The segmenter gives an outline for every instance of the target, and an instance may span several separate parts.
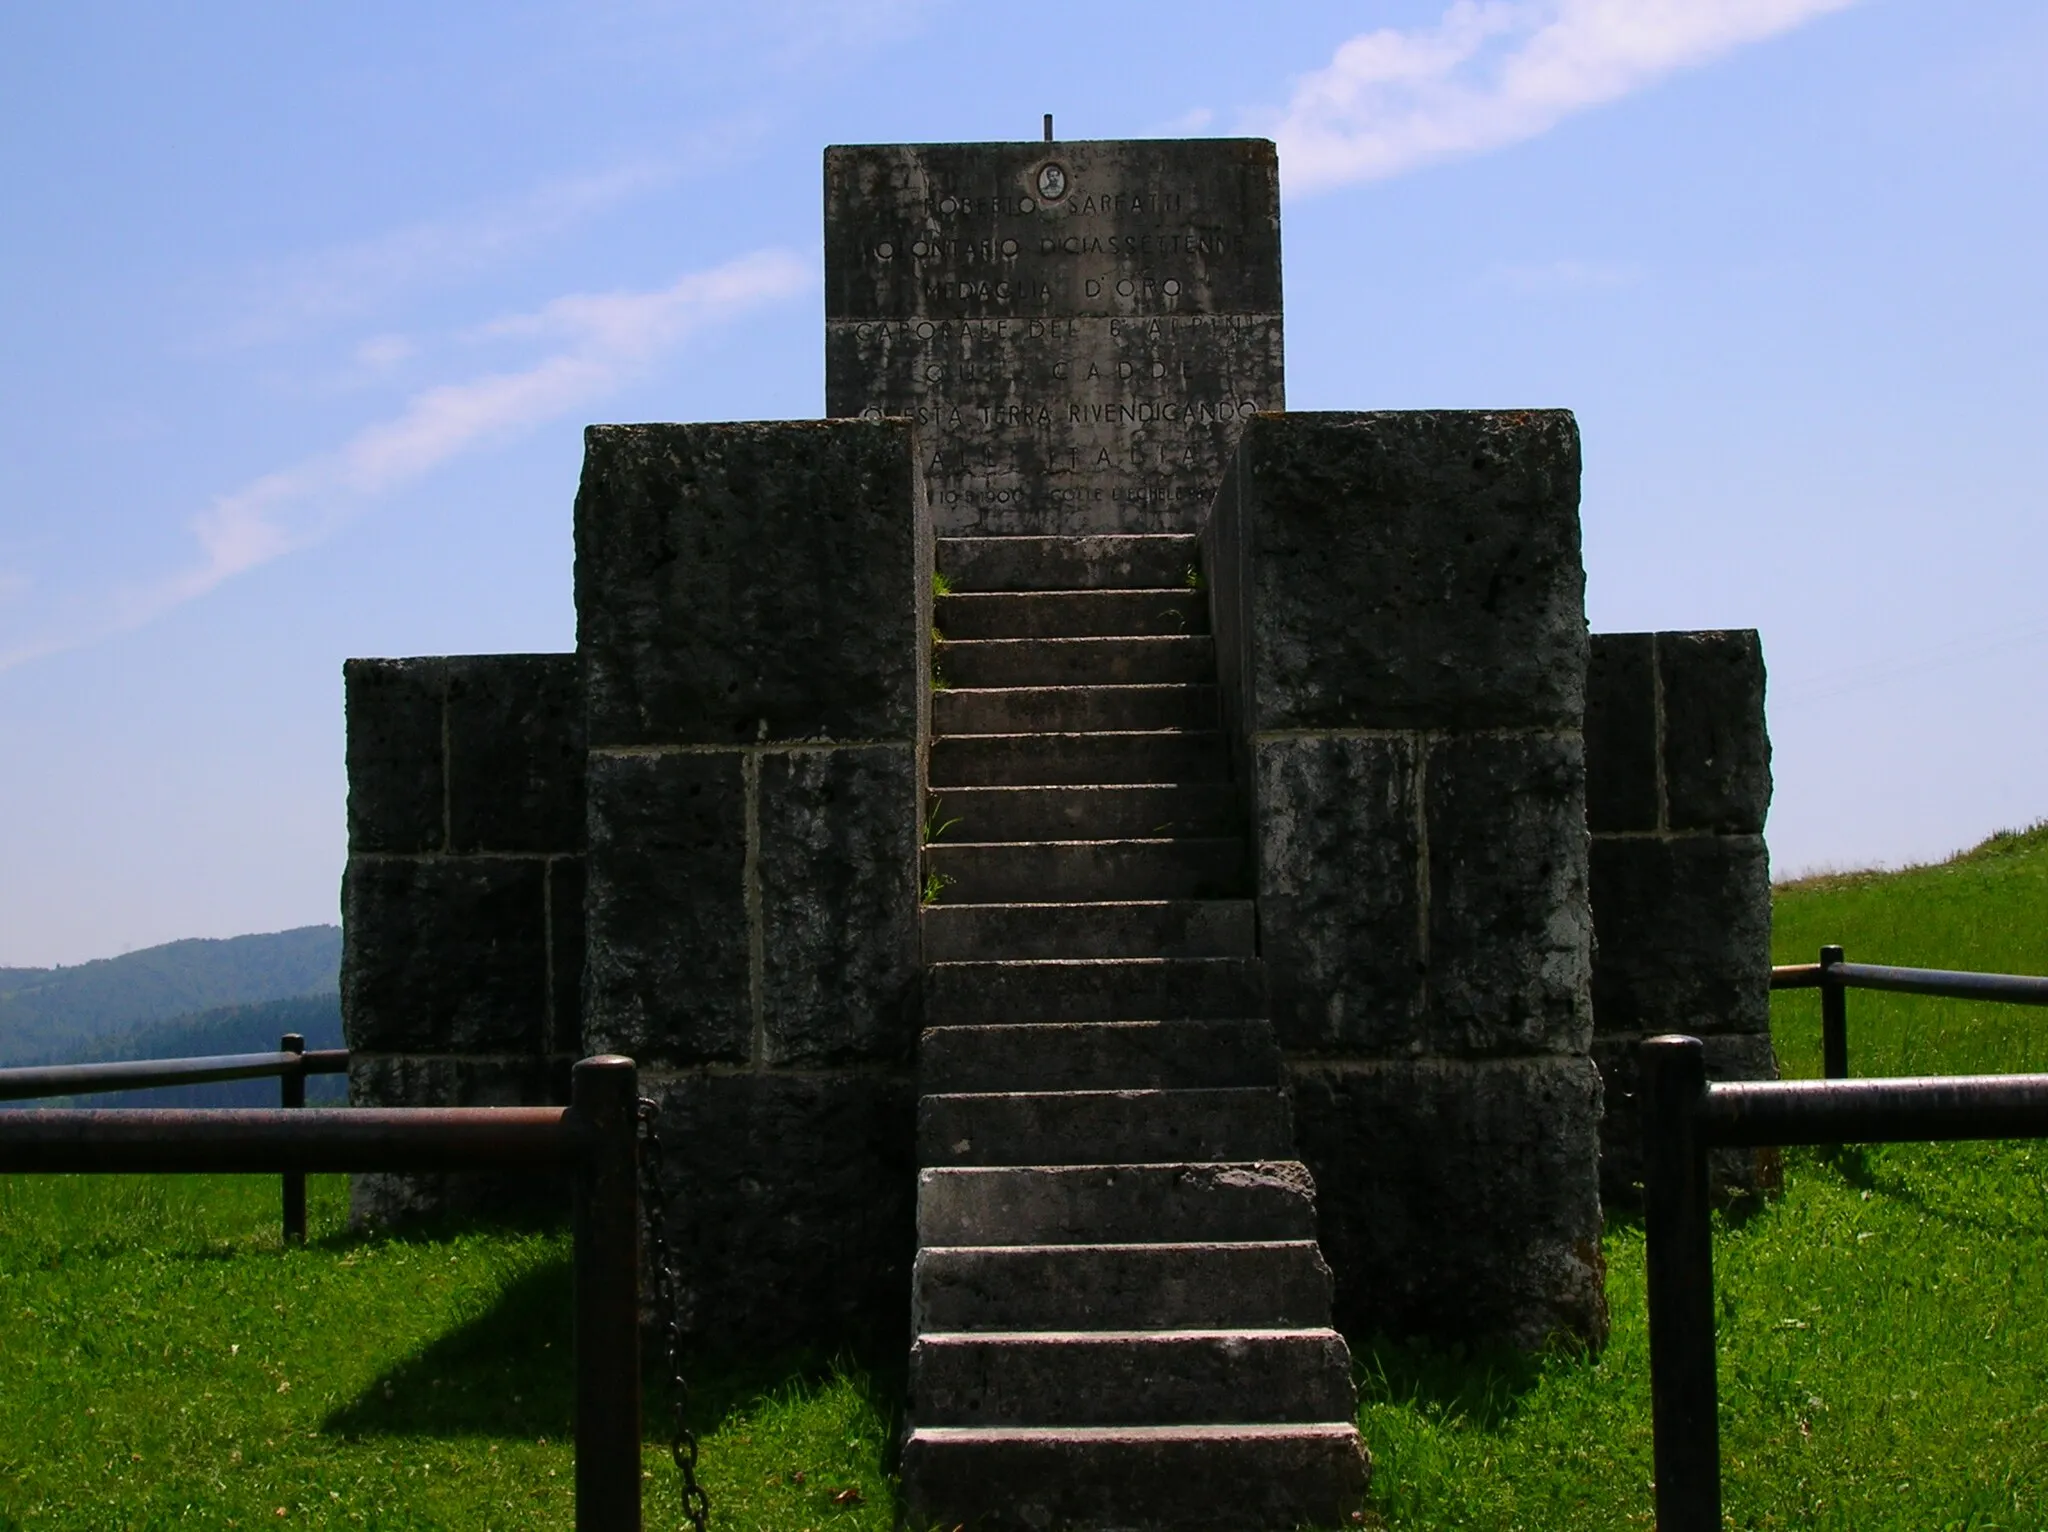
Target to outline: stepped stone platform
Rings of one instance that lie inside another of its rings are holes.
[[[1199,554],[1192,535],[940,538],[936,662],[948,685],[934,699],[929,822],[947,829],[924,853],[942,895],[923,915],[926,1025],[919,1056],[919,1223],[904,1481],[912,1519],[987,1528],[1275,1529],[1342,1523],[1361,1502],[1369,1462],[1355,1428],[1349,1349],[1331,1325],[1331,1274],[1316,1245],[1312,1181],[1298,1161],[1256,940],[1242,799],[1220,731],[1215,677],[1188,648],[1173,679],[1127,680],[1108,666],[1079,671],[1065,645],[1206,644],[1207,606],[1189,580]],[[998,675],[959,660],[961,650],[1013,655]]]
[[[591,426],[574,510],[576,653],[349,661],[343,1002],[355,1101],[385,1105],[551,1102],[579,1054],[630,1053],[656,1106],[677,1322],[694,1345],[914,1350],[903,1466],[911,1528],[1267,1532],[1350,1524],[1367,1480],[1341,1332],[1522,1345],[1606,1338],[1601,1203],[1632,1196],[1635,1052],[1642,1035],[1704,1032],[1715,1077],[1768,1075],[1769,760],[1762,649],[1752,632],[1587,635],[1579,521],[1580,431],[1562,409],[1288,413],[1284,393],[1278,155],[1265,140],[1216,140],[835,146],[824,153],[825,420]],[[519,1191],[408,1177],[359,1179],[355,1212],[369,1222]],[[1762,1185],[1762,1160],[1715,1173]]]

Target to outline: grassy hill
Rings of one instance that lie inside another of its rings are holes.
[[[218,940],[196,939],[175,942],[111,958],[53,969],[0,969],[0,1065],[83,1060],[95,1046],[139,1027],[213,1010],[336,991],[341,935],[337,926],[316,926]]]
[[[315,1179],[309,1245],[277,1248],[275,1184],[264,1180],[0,1178],[0,1528],[209,1525],[568,1527],[571,1474],[565,1237],[469,1229],[378,1240],[348,1234],[337,1180]],[[2048,1143],[1991,1143],[1789,1151],[1784,1196],[1714,1230],[1725,1499],[1728,1526],[1866,1532],[2034,1532],[2048,1519]],[[1369,1524],[1400,1532],[1569,1532],[1648,1527],[1652,1473],[1641,1228],[1617,1218],[1603,1241],[1614,1335],[1606,1352],[1528,1358],[1406,1346],[1357,1335],[1362,1428],[1376,1460]],[[901,1392],[900,1356],[871,1377],[760,1360],[747,1375],[689,1360],[716,1527],[880,1531],[895,1524],[887,1464]],[[2023,972],[2048,972],[2048,826],[1995,839],[1938,867],[1810,880],[1776,890],[1776,960],[1811,961],[1826,940],[1865,960]],[[1857,992],[1848,997],[1853,1071],[2048,1070],[2048,1012]],[[1773,1017],[1788,1074],[1818,1072],[1818,1002],[1811,991],[1779,995]],[[679,1524],[658,1399],[648,1399],[649,1526]]]
[[[1815,962],[1823,943],[1840,943],[1851,961],[2027,974],[2048,974],[2048,821],[2024,831],[2002,832],[1942,863],[1896,871],[1830,875],[1781,884],[1774,890],[1773,951],[1776,963]],[[2048,1070],[2048,1011],[1856,990],[1847,997],[1851,1073],[1868,1075]],[[1818,1001],[1813,991],[1780,993],[1773,1003],[1773,1032],[1781,1066],[1788,1075],[1819,1076]]]

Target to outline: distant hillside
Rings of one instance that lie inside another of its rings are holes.
[[[81,1060],[102,1043],[149,1024],[196,1017],[198,1013],[336,991],[341,932],[337,926],[313,926],[288,931],[215,940],[186,940],[68,967],[0,970],[0,1064]]]
[[[89,1063],[274,1051],[282,1035],[297,1032],[311,1049],[343,1047],[338,994],[331,992],[241,1006],[225,1007],[147,1024],[40,1062]],[[238,1107],[279,1105],[279,1084],[274,1078],[105,1094],[69,1099],[44,1099],[18,1103],[22,1106],[131,1107]],[[341,1075],[309,1078],[306,1097],[311,1103],[340,1102],[346,1096],[346,1081]]]

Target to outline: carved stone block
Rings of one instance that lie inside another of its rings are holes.
[[[1410,737],[1267,738],[1253,746],[1259,926],[1274,1021],[1283,1048],[1293,1052],[1361,1054],[1412,1051],[1423,1039],[1424,921],[1419,874],[1422,829],[1416,797],[1417,746]]]
[[[1592,985],[1594,1016],[1600,1034],[1768,1034],[1771,900],[1767,847],[1759,836],[1691,836],[1668,839],[1595,837],[1592,852],[1591,901],[1599,954]]]
[[[750,979],[745,766],[740,753],[597,754],[591,756],[588,778],[590,836],[584,1014],[585,1051],[623,1053],[644,1067],[748,1061],[753,1053],[754,1005]]]
[[[1585,706],[1586,645],[1578,519],[1579,439],[1569,412],[1423,412],[1263,415],[1249,423],[1218,501],[1213,557],[1235,567],[1215,572],[1218,643],[1243,647],[1243,674],[1224,683],[1240,692],[1246,731],[1376,728],[1472,729],[1525,726],[1578,729]]]
[[[908,424],[901,422],[819,421],[729,425],[594,426],[589,429],[576,514],[578,636],[585,667],[590,746],[730,745],[804,739],[905,740],[915,738],[921,697],[928,691],[922,611],[917,492]]]
[[[1298,1147],[1316,1182],[1321,1248],[1335,1275],[1337,1324],[1351,1334],[1423,1335],[1466,1344],[1495,1339],[1533,1348],[1558,1333],[1599,1345],[1607,1328],[1596,1164],[1601,1103],[1600,1079],[1591,1059],[1581,1056],[1483,1061],[1290,1062]]]
[[[351,1050],[418,1052],[538,1053],[545,1044],[549,1005],[546,861],[536,858],[392,858],[352,857],[344,876],[341,990],[344,1027]]]
[[[446,833],[443,736],[444,662],[437,658],[410,659],[351,659],[344,663],[348,834],[351,853],[424,853],[445,849]]]
[[[908,1059],[917,1037],[920,813],[915,749],[907,745],[763,755],[758,814],[765,1040],[770,1061],[779,1064]]]
[[[1425,794],[1428,835],[1430,1052],[1443,1055],[1531,1052],[1583,1053],[1591,1039],[1591,950],[1582,744],[1577,735],[1513,735],[1433,739],[1428,755]]]

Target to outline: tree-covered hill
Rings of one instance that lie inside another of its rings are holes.
[[[221,939],[183,940],[106,959],[51,969],[0,969],[0,1065],[84,1060],[103,1044],[142,1027],[183,1018],[197,1023],[199,1013],[314,995],[334,996],[338,981],[340,930],[335,926],[313,926],[280,932]],[[274,1046],[278,1029],[273,1028],[267,1046]]]

